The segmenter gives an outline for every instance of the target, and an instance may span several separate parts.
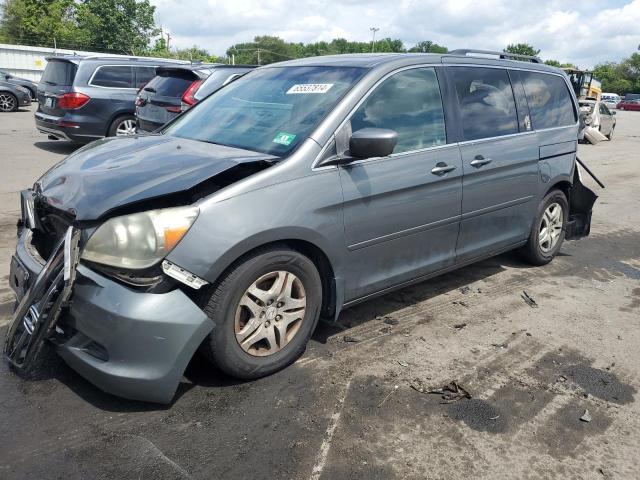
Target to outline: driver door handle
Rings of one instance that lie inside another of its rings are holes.
[[[484,156],[480,155],[476,155],[474,159],[470,163],[471,166],[478,168],[490,163],[491,163],[492,159],[490,158],[485,158]]]
[[[444,162],[440,162],[436,164],[436,165],[431,171],[432,174],[436,175],[441,176],[456,169],[456,165],[448,165]]]

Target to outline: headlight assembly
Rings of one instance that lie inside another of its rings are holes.
[[[97,229],[89,239],[82,253],[81,259],[115,267],[131,269],[144,269],[152,266],[164,258],[184,236],[195,220],[199,212],[197,207],[188,206],[148,211],[109,219]]]

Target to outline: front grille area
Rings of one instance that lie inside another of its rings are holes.
[[[41,202],[36,202],[34,206],[35,228],[33,229],[32,244],[39,254],[44,260],[48,260],[57,245],[63,238],[68,228],[72,223],[72,219],[65,215],[54,211],[49,207]]]

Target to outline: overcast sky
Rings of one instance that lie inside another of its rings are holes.
[[[221,56],[232,44],[252,40],[254,36],[262,34],[275,35],[292,42],[310,42],[341,37],[351,40],[365,41],[371,39],[370,27],[379,27],[377,38],[389,37],[401,39],[408,48],[420,40],[431,40],[451,48],[477,48],[502,50],[508,43],[527,42],[540,49],[542,58],[573,62],[584,68],[606,60],[619,60],[636,51],[640,43],[640,0],[574,0],[570,1],[548,0],[393,0],[308,0],[150,0],[156,7],[156,21],[172,34],[172,45],[186,48],[195,44]]]

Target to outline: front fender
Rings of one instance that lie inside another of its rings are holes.
[[[244,254],[262,245],[285,240],[299,240],[311,243],[321,250],[329,260],[336,276],[340,276],[340,272],[346,252],[342,211],[342,193],[337,169],[329,169],[310,173],[304,177],[267,186],[218,201],[213,197],[200,204],[200,215],[193,226],[179,244],[166,258],[170,261],[211,282],[215,282],[225,269]]]

